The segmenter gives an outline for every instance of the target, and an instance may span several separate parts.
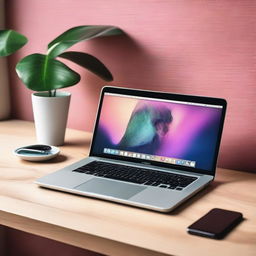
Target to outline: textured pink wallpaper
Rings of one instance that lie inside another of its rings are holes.
[[[7,4],[8,26],[29,36],[30,42],[11,59],[10,67],[14,67],[15,62],[26,54],[44,51],[48,42],[65,30],[73,26],[93,24],[109,24],[118,26],[128,33],[129,37],[95,39],[81,44],[75,48],[91,53],[103,61],[111,70],[115,79],[110,85],[166,91],[178,93],[206,95],[226,98],[228,102],[228,109],[220,156],[219,166],[229,168],[255,171],[256,121],[255,101],[256,93],[256,67],[255,63],[256,51],[256,2],[252,0],[229,0],[213,1],[197,0],[193,1],[185,0],[135,0],[125,1],[111,0],[107,1],[101,0],[88,1],[82,0],[73,1],[69,0],[48,1],[30,0],[9,0]],[[105,82],[77,66],[72,66],[83,75],[80,84],[70,89],[72,96],[68,127],[91,131],[93,126],[99,92]],[[13,117],[32,121],[30,91],[23,86],[11,69]]]

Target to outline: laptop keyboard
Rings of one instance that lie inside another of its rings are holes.
[[[83,173],[99,177],[102,177],[116,180],[134,183],[138,184],[159,187],[169,189],[182,190],[198,178],[195,177],[171,173],[167,173],[149,169],[145,169],[137,167],[129,166],[98,161],[93,161],[72,171],[75,172]]]

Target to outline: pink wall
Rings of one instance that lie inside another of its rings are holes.
[[[115,79],[111,85],[166,91],[178,93],[195,94],[227,98],[228,108],[226,123],[222,143],[219,166],[229,168],[254,171],[256,166],[254,162],[256,141],[256,113],[255,109],[256,85],[256,71],[255,67],[256,43],[256,2],[252,0],[229,0],[213,1],[197,0],[193,1],[185,0],[135,0],[125,1],[111,0],[107,1],[101,0],[88,1],[82,0],[73,1],[69,0],[48,1],[30,0],[9,0],[7,6],[8,26],[28,35],[30,43],[11,59],[11,68],[19,58],[31,53],[44,51],[48,42],[65,30],[73,26],[91,24],[109,24],[116,25],[123,29],[130,37],[110,38],[98,39],[82,43],[77,48],[93,54],[104,62],[111,70]],[[105,82],[86,71],[72,66],[82,74],[82,82],[69,90],[73,93],[70,111],[68,126],[74,128],[91,131],[93,126],[99,92]],[[12,68],[11,74],[12,90],[13,117],[32,121],[32,115],[30,95],[31,91],[25,88],[17,78]]]

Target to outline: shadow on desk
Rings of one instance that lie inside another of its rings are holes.
[[[88,148],[86,149],[90,148],[91,140],[77,139],[68,139],[70,140],[66,141],[64,145],[63,146],[63,147],[68,146],[82,146],[84,148]]]
[[[44,161],[40,161],[40,164],[45,165],[47,164],[60,163],[65,161],[69,159],[68,158],[66,155],[59,154],[61,155],[59,155],[56,157],[52,159]],[[30,161],[22,160],[20,160],[24,163],[23,164],[31,165],[31,162]]]
[[[180,214],[183,210],[189,206],[202,198],[209,193],[210,193],[219,186],[223,184],[225,182],[215,181],[213,182],[205,188],[194,195],[190,198],[175,209],[171,212],[168,214],[172,215],[176,215]]]

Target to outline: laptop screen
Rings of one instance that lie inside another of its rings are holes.
[[[102,100],[94,137],[93,148],[93,154],[106,157],[122,159],[128,159],[139,162],[149,162],[159,164],[170,165],[191,170],[196,169],[211,171],[216,161],[216,147],[218,147],[220,129],[222,129],[222,118],[223,106],[209,103],[194,102],[183,100],[153,98],[134,95],[128,95],[106,92]]]

